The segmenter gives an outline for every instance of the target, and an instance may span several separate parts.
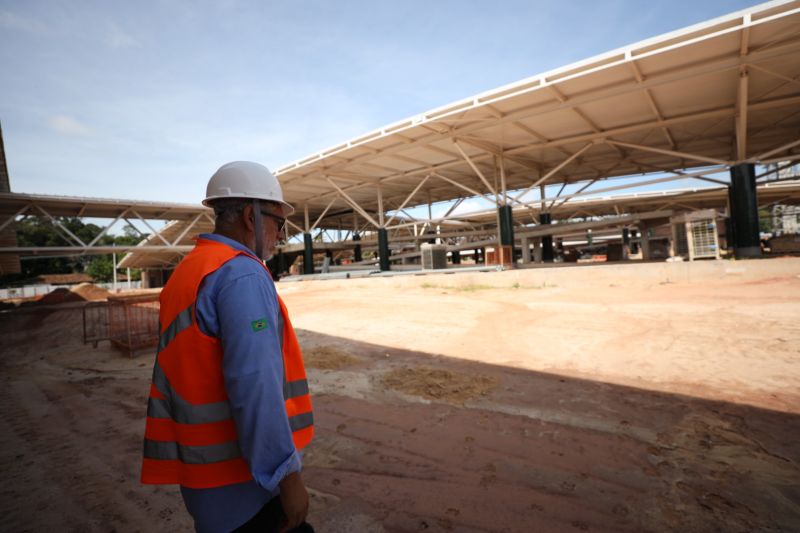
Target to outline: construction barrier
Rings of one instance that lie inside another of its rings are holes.
[[[134,357],[135,352],[142,349],[157,346],[159,334],[159,305],[158,294],[127,296],[121,295],[109,296],[107,302],[99,302],[86,305],[83,310],[84,344],[92,343],[95,348],[100,340],[108,340],[116,346],[126,351],[130,357]]]

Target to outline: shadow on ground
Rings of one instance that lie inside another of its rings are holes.
[[[739,405],[401,350],[300,330],[301,343],[309,357],[309,376],[315,401],[316,437],[306,457],[306,479],[315,492],[315,519],[335,530],[355,529],[401,531],[436,530],[473,531],[795,531],[800,529],[800,449],[795,445],[800,435],[800,416]],[[320,363],[319,353],[351,356],[341,365]],[[469,380],[492,383],[490,388],[472,387]],[[461,385],[447,390],[443,377]]]

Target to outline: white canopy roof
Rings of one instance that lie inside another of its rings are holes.
[[[382,213],[401,207],[482,194],[493,200],[502,191],[644,173],[691,169],[701,166],[721,170],[742,162],[764,162],[795,157],[800,151],[800,0],[770,2],[644,41],[449,104],[376,130],[281,168],[277,172],[288,200],[298,206],[297,227],[305,227],[303,207],[308,206],[310,225],[324,212],[349,216],[353,210],[376,227],[387,224]],[[518,205],[520,196],[515,194],[510,203]]]

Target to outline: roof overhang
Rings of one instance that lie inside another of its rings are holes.
[[[540,186],[660,172],[672,172],[703,167],[700,177],[745,162],[761,162],[800,157],[800,0],[770,2],[622,48],[434,109],[324,150],[277,170],[288,201],[299,207],[294,220],[298,230],[310,226],[325,213],[344,212],[339,218],[352,228],[352,212],[372,226],[387,226],[390,220],[382,214],[405,207],[479,194],[494,202],[502,190],[536,189]],[[519,193],[510,199],[514,206],[524,201]]]

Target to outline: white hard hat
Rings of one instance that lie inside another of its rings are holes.
[[[218,169],[210,179],[207,186],[206,198],[202,201],[203,205],[210,207],[213,200],[228,198],[243,198],[264,200],[278,203],[284,206],[285,216],[291,215],[295,211],[291,205],[284,201],[281,186],[273,174],[264,166],[255,162],[243,161],[235,161],[224,165]]]

